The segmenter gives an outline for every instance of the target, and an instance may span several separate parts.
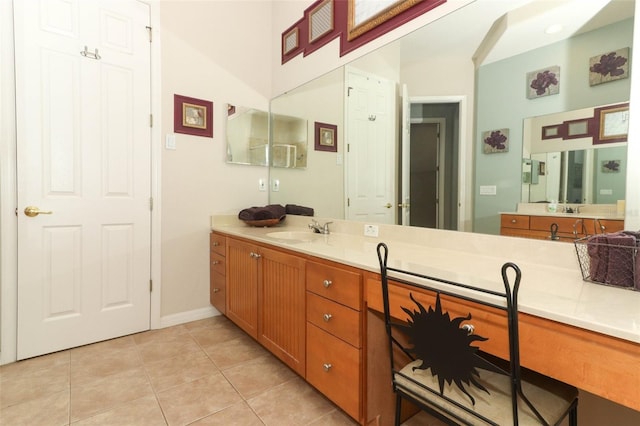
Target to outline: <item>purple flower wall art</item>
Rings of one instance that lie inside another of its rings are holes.
[[[482,136],[483,144],[483,152],[486,154],[495,153],[508,152],[509,142],[509,129],[497,129],[499,130],[494,130],[483,132]]]
[[[552,66],[539,70],[527,73],[527,98],[532,99],[550,95],[554,95],[560,92],[560,66]]]
[[[605,160],[603,161],[602,162],[602,172],[605,173],[616,173],[620,172],[620,168],[621,162],[620,160]]]
[[[589,82],[591,86],[597,85],[608,82],[626,78],[629,76],[629,48],[627,47],[592,57],[589,61]]]

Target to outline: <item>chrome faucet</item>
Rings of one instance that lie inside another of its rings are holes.
[[[329,225],[329,224],[333,222],[327,222],[322,225],[320,225],[317,221],[312,219],[312,222],[307,226],[315,233],[323,234],[327,235],[330,234]]]

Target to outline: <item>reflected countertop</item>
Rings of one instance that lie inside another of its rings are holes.
[[[211,216],[211,229],[232,236],[240,237],[378,273],[379,269],[376,247],[379,242],[385,242],[389,248],[389,266],[400,268],[498,290],[502,288],[500,269],[505,262],[515,262],[523,272],[519,295],[519,311],[526,313],[634,342],[640,343],[640,291],[611,287],[583,281],[574,245],[540,240],[391,225],[379,225],[379,237],[364,237],[364,223],[350,221],[315,218],[318,222],[332,221],[330,235],[313,234],[307,227],[312,218],[290,215],[279,225],[269,228],[248,227],[234,216]]]

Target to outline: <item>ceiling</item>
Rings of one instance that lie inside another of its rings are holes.
[[[406,36],[401,39],[401,55],[403,63],[407,64],[419,60],[424,60],[425,56],[462,55],[473,58],[477,66],[493,62],[565,39],[577,34],[632,17],[634,13],[635,4],[633,0],[476,0],[475,1]],[[562,30],[553,34],[546,34],[545,29],[555,24],[562,26]]]

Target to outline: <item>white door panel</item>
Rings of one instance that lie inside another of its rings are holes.
[[[18,355],[20,359],[149,329],[150,213],[150,49],[147,29],[149,18],[148,6],[133,0],[116,1],[98,0],[43,0],[38,2],[14,2],[16,29],[16,70],[18,150]],[[29,205],[53,213],[29,217],[22,212]]]
[[[347,100],[347,142],[349,146],[347,154],[347,172],[348,220],[371,221],[379,223],[395,223],[395,181],[394,177],[395,149],[394,120],[393,116],[394,94],[393,82],[372,76],[368,76],[354,70],[347,73],[348,88],[349,92]]]

